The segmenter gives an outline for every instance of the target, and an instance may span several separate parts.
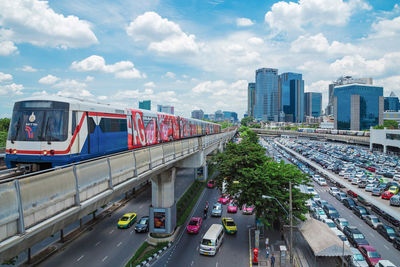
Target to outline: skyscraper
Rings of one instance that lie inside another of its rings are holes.
[[[399,99],[394,93],[395,92],[391,92],[390,96],[388,97],[384,97],[384,111],[399,111],[400,108]]]
[[[257,70],[255,79],[256,83],[255,88],[255,98],[254,117],[258,120],[278,121],[279,106],[278,83],[279,82],[278,69],[266,68],[262,68]]]
[[[223,111],[224,117],[224,119],[225,121],[234,122],[238,121],[238,116],[236,112],[228,111]]]
[[[203,119],[204,117],[204,113],[201,109],[199,110],[193,110],[191,113],[191,117],[197,119]]]
[[[334,109],[334,121],[335,129],[348,130],[363,130],[368,129],[372,126],[381,125],[383,124],[383,107],[384,103],[383,94],[383,87],[374,86],[365,84],[347,84],[345,85],[335,86],[334,93],[333,107]]]
[[[174,108],[173,106],[165,105],[157,105],[157,112],[161,112],[171,114],[173,115],[174,113]]]
[[[322,93],[312,92],[306,92],[304,98],[305,116],[319,117],[321,116],[322,102]]]
[[[151,100],[145,100],[143,101],[139,101],[139,109],[151,110]]]
[[[248,83],[248,109],[247,113],[249,117],[253,117],[254,119],[254,111],[256,95],[255,96],[256,90],[256,84],[254,83]]]
[[[284,120],[288,122],[293,122],[300,123],[304,121],[304,82],[302,79],[302,74],[287,72],[289,73],[283,73],[279,75],[279,99],[280,109],[284,114]]]

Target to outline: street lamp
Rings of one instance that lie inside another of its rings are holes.
[[[277,198],[270,196],[266,195],[262,195],[262,198],[265,199],[273,199],[277,201],[277,202],[280,206],[285,212],[290,219],[290,257],[290,261],[291,265],[293,262],[293,258],[292,254],[293,248],[293,226],[292,203],[292,197],[291,182],[289,182],[289,186],[290,206],[290,216],[289,213],[287,211]]]

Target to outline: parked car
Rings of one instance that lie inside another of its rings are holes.
[[[348,198],[346,194],[342,192],[338,192],[340,193],[337,193],[335,197],[336,197],[336,199],[342,202],[343,202],[344,199]]]
[[[358,195],[354,192],[352,190],[348,190],[347,193],[347,195],[351,196],[349,197],[357,198]]]
[[[327,186],[326,180],[323,178],[319,178],[317,181],[317,183],[321,186]]]
[[[390,200],[390,205],[395,206],[400,206],[400,195],[398,194],[396,195],[391,197]]]
[[[187,233],[198,234],[202,225],[202,218],[198,217],[192,217],[187,226]]]
[[[351,244],[356,247],[357,247],[360,245],[369,245],[368,241],[365,238],[365,237],[356,227],[352,226],[345,226],[343,231],[346,236]]]
[[[396,267],[393,263],[388,260],[381,260],[374,266],[379,267]]]
[[[364,216],[369,215],[369,212],[364,207],[360,206],[356,206],[352,208],[353,212],[359,217],[363,219]]]
[[[388,190],[386,190],[390,192],[394,195],[397,194],[399,191],[399,187],[397,186],[390,186]]]
[[[395,195],[391,192],[389,191],[384,191],[381,196],[382,199],[390,200],[391,197]]]
[[[341,191],[336,187],[330,187],[329,192],[332,196],[334,196]]]
[[[135,230],[137,233],[144,232],[148,232],[149,230],[149,216],[144,216],[140,218],[140,219],[135,226]]]
[[[390,242],[392,242],[395,237],[396,237],[396,233],[394,229],[391,227],[385,224],[381,224],[377,226],[377,231]]]
[[[372,184],[367,184],[365,188],[365,191],[369,192],[373,192],[372,191],[376,186],[375,185],[371,183]]]
[[[325,219],[329,219],[328,218],[326,214],[322,208],[316,207],[313,211],[312,216],[317,219],[321,221]]]
[[[343,200],[343,202],[344,206],[350,209],[351,209],[355,206],[357,206],[354,200],[350,198],[347,198]]]
[[[337,211],[333,206],[328,204],[323,207],[323,209],[330,220],[331,219],[332,219],[340,217],[339,213]]]
[[[399,251],[400,249],[400,235],[399,235],[395,237],[393,241],[393,244],[394,248],[398,249]]]
[[[321,199],[314,202],[318,205],[318,206],[322,208],[324,205],[329,204],[326,200],[323,200]]]
[[[363,216],[365,217],[363,218],[366,223],[373,228],[376,229],[378,225],[382,224],[382,223],[378,217],[374,215],[365,215],[367,216]]]
[[[380,255],[372,246],[368,245],[360,245],[359,248],[360,251],[362,255],[363,255],[367,262],[370,266],[374,266],[382,259]]]
[[[353,254],[351,258],[351,266],[354,267],[368,267],[368,263],[366,261],[364,257],[357,248],[350,247],[350,249]]]
[[[343,231],[344,227],[349,225],[349,222],[344,218],[335,218],[334,221],[336,225],[339,230]]]
[[[357,197],[357,201],[362,204],[367,206],[371,205],[370,204],[366,199],[359,195]]]

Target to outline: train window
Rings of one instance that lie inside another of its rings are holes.
[[[127,124],[126,119],[116,119],[106,118],[102,118],[99,125],[103,133],[104,132],[126,132],[127,130]]]
[[[90,134],[94,133],[96,125],[93,118],[91,117],[89,117],[88,120],[88,124],[89,132]]]
[[[76,127],[76,113],[77,113],[76,111],[72,111],[72,125],[71,130],[72,134],[74,134]]]

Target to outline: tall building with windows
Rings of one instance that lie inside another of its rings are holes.
[[[248,108],[247,113],[249,117],[253,117],[254,119],[254,111],[256,95],[256,84],[254,83],[248,83]]]
[[[400,107],[399,98],[393,93],[395,92],[391,92],[390,96],[388,97],[384,97],[384,111],[395,111],[395,112],[399,111]]]
[[[224,117],[224,121],[235,122],[239,121],[238,120],[238,116],[236,112],[228,111],[223,111]]]
[[[191,117],[196,119],[200,119],[200,120],[204,118],[204,113],[201,109],[199,110],[193,110],[191,113]]]
[[[170,114],[174,115],[174,108],[173,106],[165,105],[157,105],[157,112],[161,112]]]
[[[278,69],[268,68],[262,68],[257,70],[256,69],[255,84],[255,100],[254,115],[255,119],[259,120],[270,121],[277,121],[279,112],[279,101],[278,84],[279,82]]]
[[[317,117],[321,117],[322,103],[322,93],[312,92],[306,92],[304,95],[305,116]]]
[[[302,78],[302,74],[287,72],[279,75],[279,84],[278,89],[279,95],[278,99],[279,107],[279,111],[284,113],[280,116],[284,116],[283,120],[289,122],[300,123],[304,121],[304,81]]]
[[[142,101],[139,101],[139,109],[150,110],[151,110],[151,100],[146,100]]]
[[[345,85],[335,86],[334,91],[333,107],[334,111],[334,121],[335,129],[346,130],[363,130],[368,129],[372,126],[381,125],[383,124],[383,110],[384,106],[383,87],[369,85],[367,84],[347,84]]]

